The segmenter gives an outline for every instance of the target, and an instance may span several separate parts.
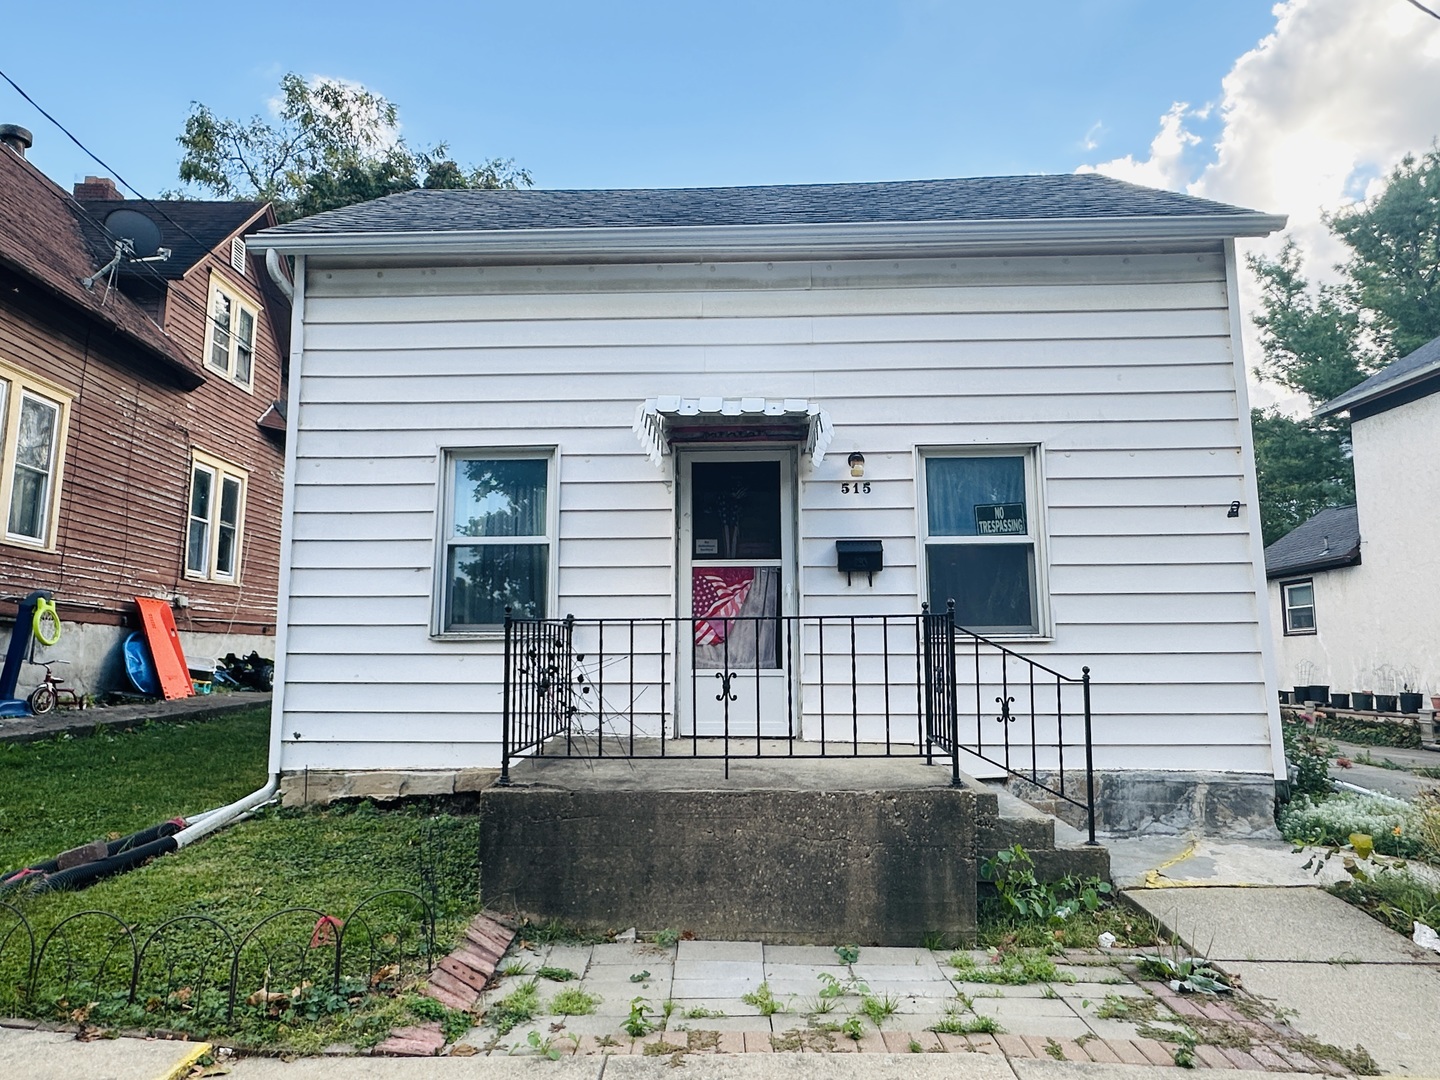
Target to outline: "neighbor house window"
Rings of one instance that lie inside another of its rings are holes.
[[[1042,628],[1042,540],[1036,478],[1036,453],[1032,448],[1006,451],[928,453],[923,459],[924,473],[923,541],[928,597],[932,610],[943,611],[948,601],[954,599],[958,625],[981,634],[1039,634]]]
[[[490,629],[503,624],[507,606],[517,618],[538,618],[546,616],[554,531],[550,454],[509,454],[487,451],[459,451],[448,454],[447,463],[440,629],[444,632]]]
[[[240,292],[217,277],[212,278],[205,348],[205,360],[208,367],[224,374],[233,381],[247,388],[252,385],[257,317],[257,310],[242,300]]]
[[[1317,633],[1313,579],[1286,583],[1281,586],[1284,627],[1285,635],[1312,634]]]
[[[0,507],[4,507],[6,540],[46,548],[54,547],[54,524],[58,509],[58,490],[69,402],[66,396],[49,386],[8,367],[0,366]]]
[[[196,452],[193,456],[188,508],[185,563],[187,576],[231,583],[238,581],[247,474],[242,470],[219,459]]]

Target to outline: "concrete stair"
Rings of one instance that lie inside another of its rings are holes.
[[[1023,846],[1034,862],[1037,878],[1043,881],[1057,881],[1070,874],[1082,878],[1095,877],[1110,881],[1110,862],[1108,850],[1102,845],[1088,846],[1085,834],[1062,820],[1024,801],[997,782],[971,780],[968,785],[982,795],[979,807],[982,816],[977,822],[977,858],[982,860],[1017,844]],[[988,815],[989,797],[994,799],[994,816]]]

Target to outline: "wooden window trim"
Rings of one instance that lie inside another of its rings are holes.
[[[36,551],[57,551],[58,526],[72,395],[61,386],[0,361],[0,382],[7,384],[0,392],[0,482],[0,544]],[[52,445],[47,497],[42,535],[39,539],[9,533],[9,519],[17,462],[19,418],[23,401],[27,395],[57,409],[55,435]]]
[[[238,587],[241,583],[248,488],[248,471],[202,451],[192,449],[190,471],[191,477],[186,489],[182,538],[182,564],[185,579]],[[192,515],[195,475],[202,468],[213,476],[208,531],[205,571],[196,571],[189,566],[189,529]],[[239,489],[233,558],[233,574],[219,574],[217,567],[220,532],[220,516],[225,479],[238,481]]]
[[[1318,619],[1313,577],[1283,581],[1280,585],[1280,592],[1282,623],[1284,636],[1314,636],[1318,634]],[[1291,621],[1291,606],[1289,602],[1289,589],[1299,586],[1309,586],[1311,590],[1311,601],[1309,605],[1298,605],[1302,607],[1308,607],[1311,612],[1311,626],[1307,628],[1293,628]]]
[[[232,383],[253,394],[254,390],[255,364],[260,325],[258,308],[248,300],[244,291],[231,280],[219,272],[211,270],[205,307],[206,317],[202,362],[205,369],[222,374]],[[226,366],[222,367],[212,362],[216,328],[214,313],[217,294],[223,295],[230,301],[232,310],[231,325],[228,331],[230,337]],[[248,381],[236,378],[239,350],[238,323],[241,310],[251,317],[252,334],[250,342],[251,366]]]

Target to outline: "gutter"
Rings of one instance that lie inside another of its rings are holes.
[[[1316,417],[1328,416],[1351,410],[1356,407],[1390,396],[1440,373],[1440,360],[1436,360],[1401,376],[1373,386],[1362,393],[1355,393],[1358,387],[1341,395],[1324,405],[1314,413]]]
[[[1286,216],[1247,212],[1102,219],[1009,219],[1001,220],[759,225],[541,228],[535,229],[443,229],[396,232],[321,232],[265,230],[247,239],[252,247],[289,254],[356,256],[448,255],[513,260],[660,259],[682,257],[689,260],[758,258],[853,257],[979,252],[1007,249],[1050,249],[1064,245],[1160,242],[1217,242],[1243,236],[1266,236],[1285,227]]]

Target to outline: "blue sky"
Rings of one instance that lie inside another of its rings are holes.
[[[1177,100],[1197,105],[1218,100],[1226,71],[1275,26],[1268,4],[1255,0],[1040,0],[1030,3],[911,0],[856,2],[563,2],[445,4],[441,3],[253,3],[241,6],[157,5],[34,3],[11,7],[1,68],[147,196],[175,186],[179,131],[193,100],[229,117],[263,113],[284,71],[356,80],[398,102],[404,135],[415,145],[447,140],[458,160],[511,156],[546,187],[653,186],[869,180],[1072,170],[1084,163],[1146,153],[1160,116]],[[63,185],[100,170],[7,86],[0,83],[0,122],[19,122],[37,133],[31,159]]]

